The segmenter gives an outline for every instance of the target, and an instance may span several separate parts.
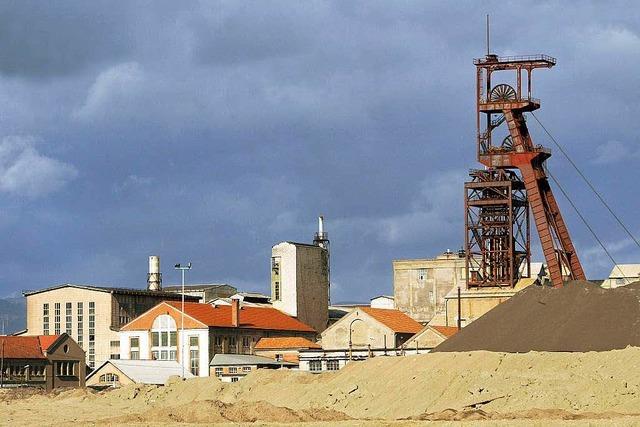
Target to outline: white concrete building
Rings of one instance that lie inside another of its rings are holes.
[[[627,285],[635,282],[640,281],[640,264],[616,264],[613,268],[608,278],[603,282],[602,287],[605,288],[614,288]]]

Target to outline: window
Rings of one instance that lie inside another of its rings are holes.
[[[74,376],[76,371],[76,362],[68,361],[56,361],[55,364],[55,370],[56,376]]]
[[[242,337],[242,343],[243,347],[250,347],[251,343],[251,337]]]
[[[177,360],[177,329],[175,320],[170,316],[165,314],[159,316],[154,320],[151,331],[152,339],[152,355],[154,351],[159,360]]]
[[[95,302],[89,302],[89,350],[88,355],[89,361],[88,365],[92,368],[96,367],[95,366],[95,316],[96,312],[95,307]]]
[[[191,349],[190,352],[190,369],[191,373],[195,376],[199,376],[199,350],[197,349]]]
[[[237,377],[234,377],[232,378],[231,379],[232,384],[234,382],[238,382],[239,378]]]
[[[624,278],[617,278],[616,281],[616,285],[618,286],[622,286],[626,283],[625,282]]]
[[[418,279],[419,281],[423,281],[428,279],[427,269],[426,269],[422,268],[424,269],[419,269],[417,270],[418,274]]]
[[[96,367],[95,366],[95,342],[90,339],[89,344],[88,358],[89,360],[88,365],[92,368]]]
[[[119,376],[116,374],[111,373],[102,374],[99,378],[100,383],[109,383],[113,384],[119,382]]]
[[[222,337],[220,336],[216,336],[215,339],[215,345],[217,346],[221,346],[222,344]]]
[[[251,371],[251,367],[249,366],[243,366],[242,371],[245,372],[249,372]]]
[[[54,308],[54,334],[59,336],[60,332],[60,303],[55,303]]]
[[[319,360],[313,360],[309,362],[309,367],[310,371],[314,372],[318,372],[322,370],[322,362]]]
[[[65,308],[65,327],[66,325],[65,332],[69,335],[73,334],[72,333],[72,302],[67,302]]]
[[[216,367],[215,370],[215,376],[217,377],[221,377],[223,373],[223,368],[219,367]]]
[[[238,372],[238,368],[236,367],[229,367],[229,373],[232,374],[237,374]]]
[[[130,337],[130,359],[133,360],[139,360],[140,358],[140,352],[139,337]]]
[[[84,324],[83,323],[83,303],[78,301],[77,306],[77,341],[79,346],[83,348],[83,342],[84,338],[83,329]]]
[[[190,370],[193,375],[199,376],[199,336],[189,336],[189,350]]]
[[[272,257],[271,262],[271,279],[273,285],[272,294],[272,299],[276,301],[281,300],[281,295],[280,262],[280,257]]]
[[[43,304],[43,334],[45,335],[49,335],[49,305],[50,304],[47,303]]]
[[[278,362],[282,362],[284,360],[283,355],[284,354],[275,354],[275,360]]]
[[[328,360],[327,363],[327,370],[332,371],[339,370],[339,361],[337,360]]]

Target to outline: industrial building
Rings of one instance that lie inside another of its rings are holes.
[[[86,386],[98,389],[113,387],[119,387],[131,384],[141,384],[162,385],[166,384],[170,377],[177,376],[189,379],[195,376],[188,371],[183,372],[182,366],[175,361],[153,360],[109,360],[104,362],[86,377]]]
[[[253,354],[256,343],[263,337],[294,336],[315,340],[317,333],[313,328],[286,314],[272,307],[254,306],[244,306],[235,298],[230,305],[203,304],[190,302],[184,304],[184,312],[180,302],[162,302],[122,327],[119,334],[121,359],[141,359],[172,360],[184,365],[185,369],[196,376],[209,376],[209,361],[217,354]]]
[[[602,286],[604,288],[614,288],[623,286],[640,281],[640,264],[616,264],[613,268],[607,279],[603,281]]]
[[[322,333],[321,343],[324,350],[364,348],[392,349],[399,348],[410,338],[422,329],[422,325],[407,315],[398,310],[373,308],[364,306],[355,308],[333,325]]]
[[[456,334],[460,330],[456,327],[432,325],[427,325],[402,345],[404,349],[428,349],[433,349],[447,339]]]
[[[418,322],[427,323],[439,312],[445,311],[445,296],[453,289],[463,285],[466,280],[465,256],[463,252],[453,252],[448,250],[442,254],[432,259],[405,259],[393,261],[393,283],[395,308],[405,313]]]
[[[83,387],[85,383],[85,353],[69,335],[64,333],[56,335],[22,336],[0,336],[0,387],[18,387],[27,386],[40,387],[49,391],[55,388],[68,387]]]
[[[273,307],[290,315],[320,332],[327,328],[329,321],[330,263],[329,256],[329,243],[328,236],[323,227],[323,217],[319,217],[319,230],[315,235],[313,244],[290,242],[282,242],[272,247],[271,264],[271,300]]]
[[[183,297],[179,294],[162,291],[162,277],[159,256],[149,256],[149,272],[147,276],[147,289],[139,289],[73,284],[64,284],[38,290],[25,291],[26,305],[27,327],[22,335],[58,335],[64,332],[75,340],[87,355],[87,364],[91,369],[109,359],[117,359],[120,355],[118,330],[122,326],[164,300],[179,301]],[[199,296],[185,296],[185,301],[199,301]]]
[[[210,376],[214,376],[218,378],[223,382],[236,382],[240,379],[256,369],[268,369],[295,368],[298,364],[281,361],[277,361],[271,358],[252,355],[230,354],[215,354],[210,363]]]
[[[22,292],[26,299],[27,328],[23,335],[58,335],[64,332],[73,338],[87,354],[87,364],[91,369],[107,360],[118,358],[120,353],[119,328],[162,301],[167,300],[179,301],[182,295],[157,291],[110,287],[101,287],[88,285],[65,284],[39,290]],[[198,297],[185,297],[187,301],[198,301]]]

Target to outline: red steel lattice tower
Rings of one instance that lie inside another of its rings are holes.
[[[540,101],[531,96],[531,81],[532,71],[537,68],[552,68],[556,63],[556,59],[545,55],[502,57],[489,53],[483,58],[473,60],[477,70],[477,159],[486,167],[484,184],[486,193],[491,186],[491,181],[504,183],[506,176],[495,171],[519,171],[526,190],[525,203],[527,198],[532,212],[553,286],[561,287],[564,279],[584,280],[585,276],[568,231],[548,181],[543,163],[552,155],[549,150],[539,145],[534,145],[528,130],[524,114],[540,108]],[[479,208],[482,216],[482,196],[473,200],[468,186],[479,179],[472,174],[472,182],[465,185],[467,195],[466,199],[467,221],[466,253],[470,287],[514,285],[518,277],[517,269],[529,255],[524,256],[515,236],[522,223],[516,223],[517,213],[512,211],[507,217],[497,215],[503,222],[474,220],[473,210]],[[494,73],[509,70],[515,72],[515,87],[505,83],[493,84]],[[511,229],[511,236],[498,240],[486,237],[492,235],[492,228]],[[483,208],[490,212],[499,206],[486,199]],[[494,138],[495,134],[506,128],[506,136]],[[524,94],[522,74],[526,71],[527,82]],[[519,185],[510,174],[507,180]],[[510,199],[519,200],[516,193]],[[527,238],[526,251],[530,253]],[[478,236],[483,244],[478,244]]]

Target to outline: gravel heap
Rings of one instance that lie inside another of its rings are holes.
[[[604,289],[588,281],[572,281],[557,289],[548,287],[532,286],[525,289],[487,313],[435,348],[434,352],[459,352],[481,350],[515,353],[534,351],[572,352],[603,351],[624,348],[628,346],[640,347],[640,282],[614,289]]]

